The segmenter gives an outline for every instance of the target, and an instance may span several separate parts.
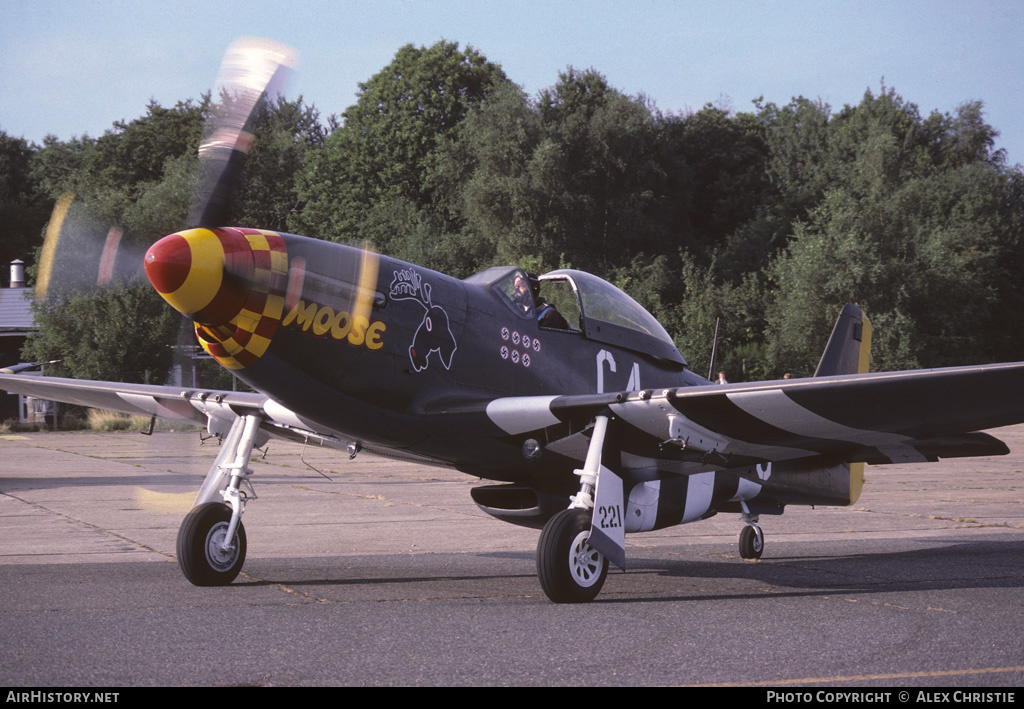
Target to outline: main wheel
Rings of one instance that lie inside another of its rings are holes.
[[[229,584],[236,578],[242,567],[246,553],[246,534],[240,521],[231,542],[231,546],[226,550],[222,548],[232,513],[231,508],[222,503],[210,502],[194,508],[184,519],[179,529],[177,540],[177,553],[180,567],[188,580],[196,586],[216,586]]]
[[[546,595],[555,603],[578,603],[592,601],[601,590],[608,571],[608,560],[588,543],[591,525],[591,513],[581,509],[569,509],[558,513],[547,522],[540,536],[537,551],[537,567],[539,580]]]
[[[739,539],[739,551],[741,558],[748,559],[757,559],[762,556],[764,544],[763,532],[757,525],[747,525],[742,529]]]

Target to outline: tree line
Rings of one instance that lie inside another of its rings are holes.
[[[384,253],[461,277],[495,264],[518,264],[536,272],[569,266],[593,272],[621,286],[660,319],[697,372],[707,371],[716,319],[722,321],[717,360],[733,381],[811,374],[842,304],[856,301],[874,322],[873,368],[896,369],[1015,360],[1024,352],[1024,330],[1014,327],[1024,300],[1020,242],[1024,233],[1024,174],[996,147],[997,131],[986,123],[980,101],[925,115],[885,84],[839,110],[801,96],[782,106],[756,99],[747,113],[709,105],[690,113],[662,113],[650,97],[625,94],[595,70],[566,69],[552,86],[531,97],[476,49],[442,41],[430,47],[402,46],[391,63],[361,85],[356,104],[327,119],[303,99],[262,102],[232,222],[349,243],[371,242]],[[146,245],[184,226],[198,167],[196,148],[213,101],[206,95],[166,108],[152,102],[142,117],[118,124],[99,138],[46,139],[40,147],[0,132],[0,213],[6,230],[0,256],[24,258],[37,248],[54,199],[72,191],[82,222],[121,225],[128,244]],[[143,366],[161,372],[154,343],[174,341],[179,328],[146,285],[129,285],[97,293],[67,288],[38,308],[41,331],[26,347],[26,360],[64,356],[68,375],[140,380]],[[111,339],[150,358],[132,365],[114,352],[98,370],[96,349]],[[127,320],[118,333],[95,337],[103,309],[117,306]],[[146,314],[144,323],[128,315],[130,307]]]

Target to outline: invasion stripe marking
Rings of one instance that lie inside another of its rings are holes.
[[[682,523],[692,522],[702,517],[709,510],[713,497],[715,482],[715,472],[706,472],[690,475],[687,479],[687,487],[684,512]]]
[[[731,439],[757,445],[805,448],[810,442],[797,435],[776,426],[771,422],[750,414],[737,406],[723,393],[716,392],[712,394],[680,398],[671,401],[673,407],[691,421],[709,430]],[[814,452],[821,452],[812,447],[808,449]]]
[[[757,496],[761,491],[762,485],[741,477],[738,480],[737,489],[735,494],[729,501],[741,501],[749,500]]]
[[[631,401],[609,406],[613,412],[631,425],[661,441],[668,439],[670,435],[670,426],[669,415],[677,416],[689,424],[707,429],[709,434],[726,440],[725,453],[744,455],[755,458],[780,460],[806,457],[816,452],[811,449],[782,446],[749,441],[732,435],[732,429],[727,432],[701,425],[678,410],[679,401],[673,402],[676,406],[670,405],[662,398],[645,401]],[[694,445],[694,441],[690,440],[690,445]]]
[[[820,439],[844,441],[877,449],[894,461],[913,462],[923,462],[927,460],[920,452],[908,445],[905,437],[889,433],[852,428],[823,417],[799,405],[779,390],[731,393],[727,395],[734,404],[749,414],[778,426],[783,421],[785,430],[803,436]]]

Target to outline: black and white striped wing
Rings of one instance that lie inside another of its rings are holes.
[[[687,451],[719,467],[741,467],[755,461],[778,461],[817,457],[849,462],[885,463],[933,461],[941,457],[1006,454],[1006,445],[981,430],[1024,422],[1024,363],[866,374],[578,396],[514,397],[494,400],[486,407],[489,420],[509,435],[540,435],[561,429],[575,432],[563,442],[553,441],[549,447],[574,458],[586,453],[585,440],[569,444],[597,413],[608,412],[630,429],[623,437],[623,452],[662,458],[665,450]]]

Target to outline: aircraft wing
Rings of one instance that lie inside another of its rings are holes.
[[[137,415],[154,416],[165,419],[206,425],[211,433],[225,434],[238,415],[259,414],[263,420],[262,429],[271,435],[297,441],[312,439],[332,447],[345,448],[349,442],[322,430],[264,395],[256,393],[85,380],[17,374],[0,374],[0,389],[37,398]]]
[[[548,450],[581,460],[586,457],[589,425],[595,415],[609,411],[625,428],[621,444],[624,461],[630,456],[694,461],[722,468],[740,467],[757,462],[791,460],[821,456],[849,462],[883,463],[932,461],[944,457],[1006,454],[1009,450],[998,439],[977,431],[1024,422],[1024,362],[940,369],[817,377],[805,379],[583,395],[510,397],[492,400],[484,406],[488,419],[511,437],[540,437]],[[56,401],[207,425],[213,432],[224,432],[238,414],[260,413],[266,432],[293,440],[314,439],[332,447],[345,448],[349,441],[321,429],[262,394],[33,376],[0,374],[0,389]]]
[[[1006,454],[1007,446],[994,437],[976,431],[1024,422],[1024,363],[832,376],[801,379],[575,396],[515,397],[494,400],[486,407],[489,419],[510,435],[547,436],[549,450],[582,459],[587,449],[581,433],[595,415],[605,410],[625,425],[620,440],[623,454],[671,450],[716,467],[738,467],[762,461],[777,461],[822,456],[849,462],[885,463],[934,461],[940,457]],[[577,431],[561,440],[551,441],[550,431]]]

